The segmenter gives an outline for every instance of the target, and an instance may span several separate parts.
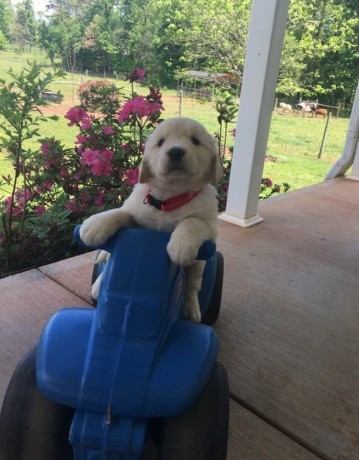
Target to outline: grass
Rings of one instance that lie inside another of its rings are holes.
[[[267,155],[271,160],[272,156],[276,161],[266,160],[264,171],[264,176],[269,177],[277,183],[288,182],[291,186],[291,191],[323,181],[328,171],[341,154],[343,149],[349,120],[341,118],[330,118],[324,150],[321,159],[317,159],[322,140],[326,121],[320,118],[303,118],[299,116],[285,116],[277,115],[272,118],[267,151]]]
[[[324,153],[319,161],[317,157],[321,142],[325,125],[325,121],[321,119],[302,118],[294,115],[282,115],[278,113],[272,119],[270,130],[267,153],[263,176],[271,178],[275,182],[279,184],[286,182],[290,184],[290,189],[294,190],[323,181],[330,167],[341,154],[344,144],[349,119],[330,119]],[[72,147],[76,133],[76,128],[67,128],[67,121],[63,117],[69,107],[79,103],[77,96],[77,89],[80,82],[94,77],[77,74],[68,74],[64,80],[55,82],[49,90],[60,91],[65,96],[62,105],[52,105],[52,111],[61,117],[58,121],[49,121],[41,126],[40,132],[43,137],[53,136],[60,140],[68,147]],[[192,117],[204,124],[209,131],[213,133],[218,131],[217,115],[212,102],[200,102],[190,99],[183,99],[181,109],[179,100],[174,91],[163,90],[165,111],[164,117],[178,116],[180,111],[183,116]],[[2,64],[0,68],[0,78],[9,80],[6,72],[11,66],[14,72],[18,72],[26,66],[26,60],[35,61],[43,64],[47,70],[51,70],[49,61],[44,54],[37,52],[21,54],[10,50],[0,53]],[[12,172],[12,167],[1,154],[0,159],[0,174],[7,174]],[[130,94],[130,84],[121,80],[115,80],[116,84]],[[146,87],[137,86],[136,91],[141,94],[145,94]],[[233,143],[233,139],[229,135],[229,142]]]

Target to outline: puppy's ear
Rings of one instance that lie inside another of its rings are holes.
[[[223,171],[221,163],[217,154],[212,157],[209,174],[209,183],[214,183],[221,179],[223,175]]]
[[[139,179],[139,183],[146,183],[150,180],[149,179],[153,177],[150,167],[147,160],[143,159],[141,164],[140,166]]]

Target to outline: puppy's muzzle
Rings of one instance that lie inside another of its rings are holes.
[[[167,151],[167,154],[171,161],[175,163],[179,163],[182,159],[184,156],[186,152],[183,148],[177,147],[173,147]]]

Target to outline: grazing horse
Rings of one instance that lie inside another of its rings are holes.
[[[302,115],[302,117],[305,117],[307,113],[311,113],[314,114],[316,109],[317,109],[318,105],[317,103],[311,103],[307,101],[305,102],[300,102],[296,104],[297,109],[301,111]]]
[[[317,108],[312,114],[312,118],[314,115],[314,113],[316,118],[319,114],[320,115],[325,119],[327,115],[327,110],[322,108]]]
[[[309,114],[312,110],[308,103],[304,102],[298,102],[300,103],[296,104],[296,108],[301,111],[302,117],[305,117],[308,112]]]

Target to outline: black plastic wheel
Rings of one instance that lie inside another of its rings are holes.
[[[73,416],[74,410],[48,400],[41,394],[37,387],[35,370],[36,364],[36,349],[32,349],[21,360],[15,370],[8,387],[3,403],[0,416],[0,460],[73,460],[72,448],[68,441],[68,436]]]
[[[203,316],[201,322],[207,325],[211,325],[215,324],[219,316],[221,304],[222,294],[223,281],[224,269],[224,259],[222,253],[218,252],[215,254],[217,255],[216,272],[215,276],[213,289],[209,304]]]
[[[229,418],[229,399],[228,378],[226,370],[220,363],[216,363],[215,367],[207,384],[198,401],[190,411],[180,416],[162,419],[153,423],[151,437],[157,449],[157,460],[225,460],[227,456],[228,428]]]

